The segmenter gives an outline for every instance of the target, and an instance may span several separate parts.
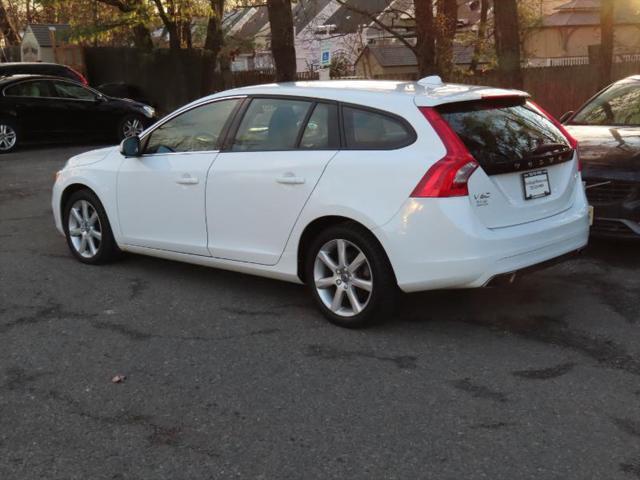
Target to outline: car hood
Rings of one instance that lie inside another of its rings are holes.
[[[113,151],[118,147],[111,146],[90,151],[80,154],[70,158],[67,163],[65,168],[70,168],[84,166],[99,162],[108,156]]]
[[[127,98],[108,97],[109,101],[113,104],[120,105],[118,106],[124,107],[135,108],[140,109],[146,106],[146,104]]]
[[[567,125],[567,130],[579,141],[581,158],[584,178],[601,178],[636,181],[640,181],[640,127],[583,126],[573,125]]]

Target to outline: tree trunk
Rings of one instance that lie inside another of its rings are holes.
[[[176,22],[166,22],[165,27],[169,36],[169,49],[181,49],[181,43],[180,34],[178,26]]]
[[[214,64],[217,64],[217,59],[220,52],[224,45],[224,37],[222,25],[222,21],[223,17],[225,0],[210,0],[211,13],[207,25],[207,31],[204,45],[204,49],[212,52]]]
[[[601,89],[611,83],[614,42],[614,22],[615,0],[602,0],[601,5],[600,19],[601,23],[601,35],[600,58],[600,76],[599,80]]]
[[[501,74],[505,87],[522,89],[523,81],[521,67],[519,23],[517,4],[517,0],[500,0],[494,2],[495,31],[496,49],[498,60],[498,70]]]
[[[149,51],[153,49],[153,44],[150,31],[144,24],[141,23],[134,25],[133,29],[134,39],[134,46],[139,49],[146,51]]]
[[[291,5],[291,0],[267,0],[268,13],[271,33],[271,47],[276,69],[276,81],[280,82],[287,81],[294,81],[296,77],[296,56],[294,40],[293,21]]]
[[[484,49],[484,45],[486,34],[486,29],[488,16],[489,2],[488,0],[481,0],[481,8],[477,39],[474,46],[474,50],[472,60],[470,66],[470,70],[474,75],[477,73],[479,61]]]
[[[438,35],[436,41],[436,63],[439,74],[446,78],[450,75],[453,69],[453,43],[456,31],[458,9],[457,0],[439,0],[438,5],[437,28],[436,30]]]
[[[11,19],[6,9],[2,0],[0,0],[0,32],[8,45],[19,45],[21,41],[16,29],[12,23]]]
[[[419,76],[423,77],[435,74],[435,41],[433,33],[433,0],[414,0],[415,7],[416,29],[416,55],[418,64]]]

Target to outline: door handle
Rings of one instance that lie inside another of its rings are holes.
[[[292,185],[297,185],[306,183],[304,178],[295,176],[295,174],[289,172],[276,179],[276,182],[281,184]]]
[[[189,175],[184,175],[176,180],[176,183],[184,185],[194,185],[199,183],[198,177],[194,177]]]

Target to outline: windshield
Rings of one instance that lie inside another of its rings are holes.
[[[609,88],[590,102],[571,119],[570,124],[581,125],[601,125],[624,126],[640,126],[640,82],[634,81],[614,85]]]

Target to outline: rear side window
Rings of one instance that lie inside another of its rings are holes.
[[[343,109],[344,129],[346,140],[346,148],[354,150],[388,150],[401,148],[410,144],[415,140],[415,134],[406,124],[399,119],[383,113],[345,106]]]
[[[445,105],[438,108],[439,112],[457,134],[487,174],[497,174],[530,169],[570,160],[573,158],[573,153],[564,136],[553,123],[525,102],[525,99],[517,100],[465,102]]]
[[[299,146],[300,149],[309,150],[338,149],[340,144],[339,140],[338,117],[338,107],[334,104],[317,103],[305,127]]]
[[[5,96],[40,98],[50,98],[56,96],[52,87],[51,82],[45,81],[26,81],[7,87],[4,91]]]
[[[309,111],[312,106],[312,102],[294,100],[269,98],[265,99],[258,98],[252,101],[243,118],[231,147],[232,151],[265,151],[288,150],[294,149],[301,129]]]

